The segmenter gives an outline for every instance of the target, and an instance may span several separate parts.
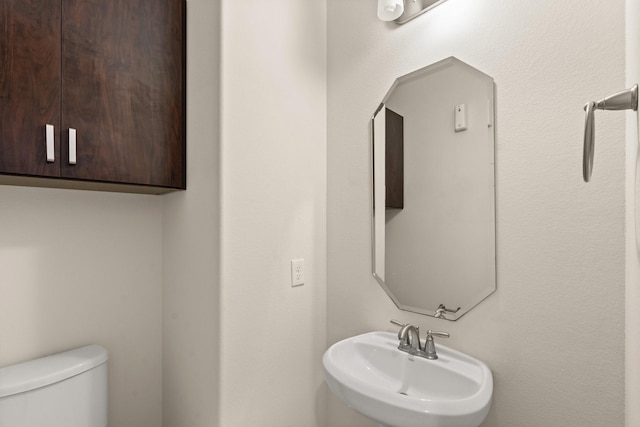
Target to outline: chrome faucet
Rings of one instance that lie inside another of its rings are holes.
[[[409,324],[404,324],[396,320],[391,320],[391,323],[401,327],[398,333],[398,338],[400,341],[398,349],[412,355],[434,360],[438,358],[435,347],[433,336],[444,337],[449,337],[448,332],[440,332],[428,330],[424,346],[421,345],[419,334],[419,327]]]
[[[420,341],[419,332],[419,328],[409,324],[407,324],[402,327],[398,333],[398,338],[400,341],[400,345],[410,353],[417,352],[422,350]]]

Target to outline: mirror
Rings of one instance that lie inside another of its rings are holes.
[[[451,57],[401,77],[396,80],[372,118],[373,180],[373,275],[400,309],[455,321],[496,290],[494,140],[494,83],[491,77],[455,58]]]

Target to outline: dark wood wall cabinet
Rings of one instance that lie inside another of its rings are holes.
[[[186,187],[186,36],[186,0],[0,0],[0,184],[12,184],[161,194]]]

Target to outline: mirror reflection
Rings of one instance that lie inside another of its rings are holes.
[[[373,118],[373,275],[400,309],[455,321],[496,290],[494,150],[494,83],[491,77],[455,58],[451,57],[396,79]]]

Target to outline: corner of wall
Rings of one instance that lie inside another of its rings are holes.
[[[214,427],[219,425],[220,328],[219,249],[219,170],[220,52],[220,1],[188,0],[187,8],[187,191],[164,195],[163,216],[163,426],[168,427]]]
[[[627,116],[625,197],[626,207],[626,232],[625,281],[626,285],[625,312],[626,337],[625,348],[625,425],[630,427],[640,425],[640,406],[636,404],[640,399],[640,368],[638,364],[640,357],[640,290],[640,254],[639,250],[640,240],[640,214],[638,203],[640,199],[640,165],[638,157],[639,133],[639,118],[637,112],[628,112]],[[635,0],[626,0],[625,4],[626,78],[628,87],[636,83],[640,83],[640,3]]]

